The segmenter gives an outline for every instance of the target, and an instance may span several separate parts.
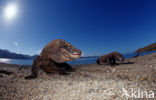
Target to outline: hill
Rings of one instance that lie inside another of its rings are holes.
[[[23,54],[19,54],[11,52],[7,50],[4,50],[0,49],[0,58],[4,58],[17,59],[34,59],[37,55],[32,56]]]
[[[136,51],[138,53],[150,51],[155,51],[156,49],[156,42],[154,43],[153,43],[145,47],[141,48]]]

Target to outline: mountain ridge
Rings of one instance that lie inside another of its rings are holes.
[[[36,58],[37,55],[29,56],[31,55],[19,54],[15,53],[8,50],[6,50],[0,49],[0,58],[4,58],[17,59],[32,59]]]
[[[137,53],[141,52],[154,51],[156,50],[156,42],[153,43],[148,45],[144,47],[139,49],[136,51]]]

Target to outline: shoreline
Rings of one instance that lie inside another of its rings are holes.
[[[57,74],[48,75],[43,72],[44,71],[39,71],[38,78],[33,80],[25,80],[24,77],[30,74],[31,67],[27,65],[23,65],[9,64],[0,63],[0,70],[5,70],[6,72],[0,73],[0,99],[3,100],[11,100],[9,99],[16,100],[35,100],[35,99],[39,100],[50,99],[57,100],[82,99],[80,100],[93,99],[100,100],[105,99],[120,100],[124,100],[127,98],[125,97],[121,97],[123,93],[123,88],[128,89],[126,90],[130,93],[131,92],[131,88],[136,90],[139,89],[143,91],[147,91],[149,94],[149,90],[154,91],[155,98],[153,99],[156,99],[156,78],[155,80],[156,74],[156,53],[152,53],[152,54],[141,56],[134,58],[126,59],[125,63],[120,64],[115,66],[104,65],[90,64],[86,64],[76,65],[72,66],[77,70],[75,72],[71,72],[70,74],[66,76],[62,76]],[[12,72],[11,74],[7,73],[7,72]],[[146,98],[144,97],[144,99],[148,99]]]

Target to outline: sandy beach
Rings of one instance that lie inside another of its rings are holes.
[[[76,69],[76,72],[71,72],[70,75],[64,76],[60,76],[59,74],[55,74],[47,75],[43,71],[39,71],[38,79],[29,80],[25,80],[24,77],[30,74],[31,66],[22,66],[18,65],[6,64],[1,63],[0,66],[0,100],[126,100],[126,99],[130,100],[134,100],[137,98],[132,96],[128,97],[123,94],[125,89],[130,95],[132,89],[138,93],[138,91],[147,91],[148,94],[143,96],[143,99],[140,95],[141,100],[144,99],[146,100],[149,99],[149,95],[153,93],[150,92],[154,92],[154,97],[150,100],[156,100],[156,53],[151,54],[142,56],[134,58],[126,59],[125,62],[119,64],[115,66],[103,65],[92,64],[86,65],[76,65],[72,67]]]

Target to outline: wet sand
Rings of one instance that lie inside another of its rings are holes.
[[[152,54],[146,55],[134,58],[126,59],[125,62],[121,63],[120,64],[115,66],[103,65],[92,64],[86,65],[82,65],[72,66],[77,69],[76,70],[75,72],[71,72],[69,75],[65,76],[61,76],[57,74],[53,74],[49,75],[45,74],[43,71],[39,71],[39,74],[37,79],[29,80],[25,80],[24,77],[30,74],[30,70],[31,70],[30,66],[22,66],[18,65],[6,64],[1,63],[0,66],[0,100],[127,100],[126,96],[122,96],[123,92],[123,88],[127,90],[129,94],[131,93],[131,89],[134,89],[136,92],[139,88],[141,91],[147,91],[149,95],[149,91],[153,91],[155,96],[155,100],[156,100],[156,53]],[[133,99],[135,100],[135,98],[130,97],[127,99],[131,100]],[[147,99],[145,95],[144,97],[142,98]],[[153,99],[150,100],[154,100],[154,97]]]

